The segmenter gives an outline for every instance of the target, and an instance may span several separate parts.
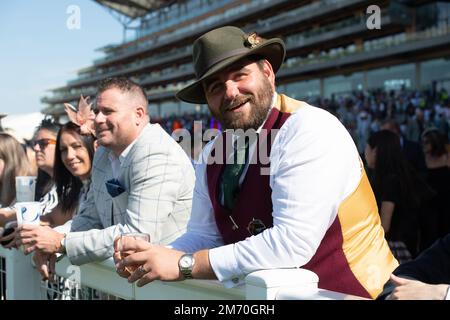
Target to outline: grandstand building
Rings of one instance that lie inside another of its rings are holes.
[[[42,112],[58,117],[64,114],[63,102],[76,103],[80,95],[94,95],[97,81],[107,77],[116,76],[127,76],[143,85],[148,96],[151,116],[162,117],[181,113],[206,112],[206,106],[186,104],[175,99],[174,93],[192,81],[194,76],[191,60],[191,47],[194,40],[203,33],[223,25],[235,25],[249,32],[255,31],[263,37],[281,37],[287,45],[287,57],[277,76],[278,90],[294,98],[307,100],[316,96],[329,97],[361,90],[383,89],[387,90],[403,88],[410,89],[450,88],[450,3],[442,1],[413,0],[315,0],[171,0],[94,0],[107,8],[124,24],[124,42],[118,45],[105,45],[102,49],[104,57],[94,61],[90,67],[79,70],[77,77],[61,87],[52,90],[50,94],[41,100],[48,106]]]

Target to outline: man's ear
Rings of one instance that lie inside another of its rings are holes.
[[[139,125],[144,119],[146,115],[146,112],[145,107],[141,106],[137,106],[135,109],[136,119],[136,125]]]
[[[274,88],[275,84],[275,75],[272,66],[268,60],[263,60],[263,68],[262,72],[266,75],[270,82],[273,86]]]

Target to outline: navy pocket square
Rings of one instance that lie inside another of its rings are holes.
[[[111,197],[116,197],[125,191],[125,189],[121,186],[120,182],[116,179],[110,179],[112,180],[108,180],[105,184],[108,192]]]

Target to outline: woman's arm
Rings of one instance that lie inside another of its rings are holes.
[[[11,221],[16,219],[16,214],[15,210],[11,210],[10,208],[3,208],[1,209],[0,210],[0,227],[4,227],[7,222]]]
[[[46,225],[48,225],[53,228],[64,224],[71,219],[72,219],[72,213],[67,213],[63,211],[60,204],[59,204],[54,208],[53,208],[51,212],[45,215],[41,216],[41,224]]]
[[[383,228],[386,234],[387,233],[388,233],[390,229],[393,214],[395,207],[395,203],[390,201],[382,201],[381,206],[380,212],[381,222]]]

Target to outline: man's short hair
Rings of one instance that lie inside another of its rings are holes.
[[[148,100],[145,92],[143,88],[137,83],[125,77],[113,77],[111,78],[107,78],[99,82],[97,88],[97,97],[102,93],[107,90],[114,88],[118,89],[122,92],[131,94],[137,99],[141,100],[147,110],[148,104]]]

